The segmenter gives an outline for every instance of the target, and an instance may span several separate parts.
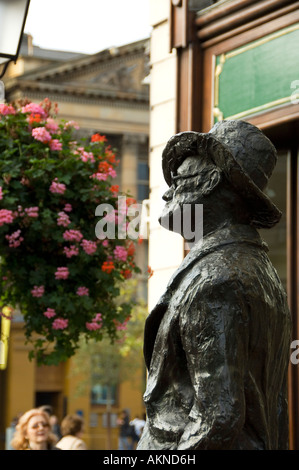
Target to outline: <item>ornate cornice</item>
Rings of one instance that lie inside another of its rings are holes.
[[[42,90],[35,87],[29,88],[16,86],[16,87],[10,89],[6,88],[6,97],[9,102],[15,99],[15,94],[21,95],[24,97],[34,100],[43,100],[46,92],[47,97],[53,101],[93,105],[102,105],[117,108],[135,109],[143,111],[149,111],[149,104],[148,100],[141,100],[137,101],[131,100],[123,100],[115,97],[110,99],[99,96],[87,96],[83,94],[66,94],[62,92],[60,93],[55,90],[51,91],[47,90]]]
[[[149,39],[145,39],[134,43],[116,48],[111,48],[92,55],[81,57],[77,59],[70,60],[63,64],[57,64],[27,73],[23,77],[36,80],[61,79],[67,76],[78,77],[85,74],[98,70],[102,68],[107,68],[125,61],[144,56],[145,58],[148,54]]]
[[[148,44],[148,39],[110,51],[106,51],[86,57],[71,60],[66,63],[37,69],[16,77],[7,79],[5,84],[6,88],[6,96],[9,101],[18,95],[34,99],[46,96],[56,101],[90,104],[100,104],[112,107],[144,110],[149,111],[149,86],[141,82],[147,73],[148,56],[144,54]],[[86,80],[77,78],[86,75]]]

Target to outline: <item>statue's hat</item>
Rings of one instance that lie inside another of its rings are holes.
[[[258,228],[272,228],[281,218],[281,212],[264,192],[277,161],[277,153],[275,147],[262,131],[255,126],[245,121],[225,120],[215,124],[208,133],[202,133],[190,131],[177,134],[170,138],[162,154],[162,167],[165,180],[170,187],[172,183],[172,176],[176,174],[176,170],[188,156],[200,155],[204,152],[216,166],[220,168],[233,188],[245,201],[251,214],[251,224]]]

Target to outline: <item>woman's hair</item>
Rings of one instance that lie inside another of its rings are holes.
[[[61,425],[61,432],[63,436],[70,435],[76,436],[75,435],[82,430],[84,422],[83,418],[76,414],[71,414],[73,415],[68,415],[62,420]]]
[[[26,450],[28,447],[28,439],[26,438],[26,434],[28,423],[31,418],[35,416],[39,416],[43,417],[47,424],[49,424],[49,430],[50,426],[49,416],[46,412],[40,409],[32,409],[24,413],[21,417],[20,417],[16,426],[16,430],[13,438],[11,442],[12,447],[16,450]],[[54,445],[57,441],[55,435],[50,432],[48,437],[48,441],[49,445]]]

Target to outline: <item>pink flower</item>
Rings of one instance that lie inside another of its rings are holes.
[[[116,246],[116,248],[114,250],[114,254],[115,258],[121,261],[126,261],[128,254],[127,250],[122,246]]]
[[[52,118],[48,118],[46,122],[46,126],[47,130],[51,133],[56,133],[58,131],[59,127],[57,123]]]
[[[93,163],[95,162],[95,158],[92,152],[88,152],[82,147],[77,147],[77,148],[74,152],[74,154],[79,155],[81,160],[84,162],[86,162],[90,161]]]
[[[10,105],[0,104],[0,115],[4,115],[15,114],[16,112],[15,108],[14,107]]]
[[[91,331],[93,330],[97,330],[101,328],[102,328],[102,324],[100,324],[93,322],[86,322],[86,328]]]
[[[101,313],[97,313],[93,320],[91,321],[98,322],[102,322],[102,315]]]
[[[37,127],[33,129],[32,130],[32,135],[35,139],[44,143],[50,142],[51,140],[51,136],[50,134],[45,127]]]
[[[20,238],[21,230],[17,230],[10,235],[6,235],[5,237],[9,242],[9,247],[13,248],[17,248],[25,238],[21,237]]]
[[[71,204],[67,203],[64,208],[63,210],[66,212],[71,212],[72,211],[72,207]]]
[[[100,181],[106,181],[108,176],[108,174],[97,172],[99,173],[95,173],[89,177],[92,178],[96,179]]]
[[[85,325],[87,329],[91,331],[98,330],[101,328],[102,328],[103,324],[102,314],[101,313],[97,313],[95,317],[90,321],[92,322],[86,322]]]
[[[38,217],[39,214],[38,213],[39,208],[37,207],[29,207],[31,208],[26,208],[24,209],[26,213],[28,216],[29,217],[35,218]]]
[[[3,190],[1,186],[0,188],[0,200],[4,199],[3,198]]]
[[[94,156],[92,152],[89,152],[83,151],[81,155],[81,160],[84,162],[92,161],[90,162],[94,163],[95,161],[95,160]]]
[[[72,229],[70,230],[66,230],[63,234],[63,238],[68,241],[73,241],[80,242],[83,237],[83,236],[80,231]]]
[[[88,296],[89,294],[89,289],[85,287],[81,286],[83,287],[79,287],[76,292],[78,296]]]
[[[10,210],[5,209],[1,209],[0,212],[0,226],[4,225],[6,223],[12,223],[14,218],[13,217],[13,212]]]
[[[67,214],[63,212],[59,212],[58,214],[57,225],[66,227],[70,224],[70,220],[68,215]]]
[[[113,178],[115,178],[117,175],[116,171],[114,169],[110,168],[108,170],[109,177],[110,176]]]
[[[91,241],[83,239],[81,243],[81,245],[83,249],[86,253],[90,255],[94,253],[97,249],[97,245],[96,242]]]
[[[32,296],[35,297],[41,297],[45,294],[44,293],[45,290],[43,285],[39,286],[37,286],[35,285],[33,289],[31,291]]]
[[[91,331],[100,329],[101,327],[102,329],[102,317],[101,313],[97,313],[95,317],[93,318],[91,322],[86,322],[86,328]]]
[[[20,217],[18,216],[22,217],[26,215],[24,211],[22,206],[20,205],[18,205],[17,210],[18,211],[14,211],[13,215],[15,216],[13,217]]]
[[[127,324],[129,319],[127,319],[122,323],[121,323],[116,320],[114,320],[115,325],[117,330],[119,331],[123,331],[127,329]]]
[[[103,240],[102,244],[104,247],[108,247],[109,243],[108,239],[104,239],[106,240]]]
[[[77,256],[79,252],[79,248],[74,245],[69,246],[71,247],[64,247],[64,254],[69,258],[71,258],[73,256]]]
[[[52,326],[52,328],[57,330],[59,329],[63,329],[67,328],[68,324],[68,319],[61,318],[57,318],[53,321]]]
[[[62,150],[62,143],[57,139],[52,139],[51,141],[50,139],[49,145],[51,150],[54,151],[58,151]]]
[[[73,120],[66,122],[64,126],[64,130],[66,130],[70,127],[72,127],[76,129],[77,131],[80,128],[78,124],[74,121]]]
[[[21,181],[20,181],[22,185],[23,185],[25,186],[30,184],[30,182],[28,178],[24,177],[22,177]]]
[[[69,275],[69,271],[67,267],[58,267],[56,272],[55,274],[55,278],[58,279],[67,279]]]
[[[65,184],[61,183],[59,183],[57,178],[55,178],[52,182],[51,186],[50,187],[50,191],[53,193],[60,194],[64,194],[66,188]]]
[[[43,117],[46,117],[46,113],[44,109],[41,106],[34,103],[30,103],[23,107],[22,108],[22,112],[24,113],[39,114]]]
[[[43,311],[43,315],[47,317],[47,318],[51,318],[55,316],[56,314],[55,310],[50,308],[46,308],[48,309],[44,312]]]

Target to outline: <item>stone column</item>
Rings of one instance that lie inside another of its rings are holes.
[[[121,190],[124,192],[129,192],[132,197],[137,198],[137,183],[138,165],[139,147],[141,143],[143,143],[146,137],[142,135],[128,133],[123,135],[122,145],[121,160]]]

